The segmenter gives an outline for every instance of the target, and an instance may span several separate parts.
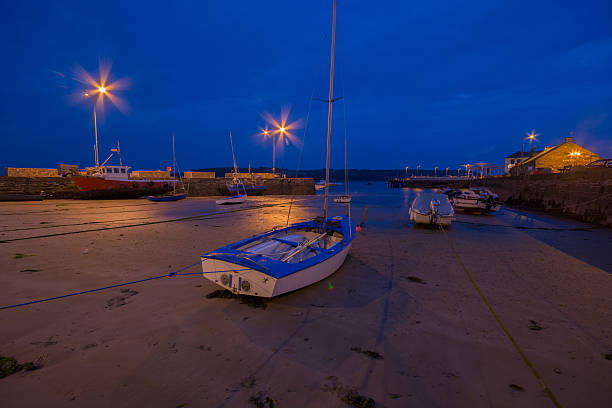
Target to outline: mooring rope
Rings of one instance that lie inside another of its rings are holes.
[[[85,230],[70,231],[41,235],[8,239],[4,239],[0,240],[0,243],[7,243],[17,241],[68,235],[99,231],[110,230],[134,227],[151,225],[182,221],[197,220],[215,216],[238,212],[270,207],[280,206],[288,204],[287,202],[280,202],[282,203],[263,204],[226,211],[221,211],[210,213],[204,213],[192,216],[170,219],[123,225],[103,227]]]
[[[444,228],[440,226],[453,253],[472,284],[479,295],[487,306],[489,310],[503,331],[511,342],[522,358],[542,387],[544,391],[556,408],[561,408],[561,405],[533,364],[524,352],[494,309],[474,279],[456,250]]]
[[[58,296],[47,298],[16,304],[0,307],[0,310],[9,309],[33,304],[46,302],[74,296],[120,287],[168,277],[192,275],[202,275],[205,273],[231,272],[248,270],[249,268],[222,271],[206,272],[198,272],[182,273],[186,270],[200,264],[203,261],[199,261],[181,268],[176,271],[161,275],[113,285],[103,287],[99,288],[76,292]]]

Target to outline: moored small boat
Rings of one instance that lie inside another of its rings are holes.
[[[350,203],[351,201],[351,196],[349,195],[343,195],[335,197],[334,198],[334,202],[337,203]]]
[[[246,202],[247,198],[247,194],[239,194],[241,195],[236,195],[231,197],[223,198],[215,201],[218,205],[239,204]]]
[[[501,210],[501,204],[499,199],[499,195],[495,193],[486,187],[478,187],[471,187],[470,189],[481,196],[483,200],[487,210],[495,212]]]
[[[219,285],[235,293],[265,297],[272,297],[296,290],[320,281],[335,272],[343,263],[350,249],[355,233],[355,225],[345,217],[334,217],[324,224],[315,220],[292,225],[286,228],[260,234],[215,250],[201,256],[204,277]]]
[[[150,201],[159,202],[165,202],[178,201],[183,199],[186,198],[187,194],[183,193],[181,194],[175,194],[163,196],[149,196],[145,197]]]
[[[486,211],[486,205],[482,199],[480,195],[471,190],[467,189],[462,189],[457,192],[449,194],[449,198],[451,198],[454,205],[455,209],[459,211],[470,212],[479,212],[481,213]]]
[[[449,226],[454,218],[455,214],[454,208],[447,196],[445,194],[430,192],[421,192],[413,201],[409,211],[411,220],[418,224],[423,224]]]

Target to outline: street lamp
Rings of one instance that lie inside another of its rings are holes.
[[[97,109],[103,109],[106,96],[120,111],[124,112],[129,109],[128,104],[115,94],[114,91],[121,91],[129,88],[129,80],[125,78],[119,79],[112,82],[108,82],[110,71],[110,64],[105,64],[101,63],[99,69],[99,80],[97,81],[86,71],[82,67],[78,66],[75,72],[75,79],[83,84],[92,86],[92,89],[83,92],[82,96],[86,98],[94,97],[93,107],[95,142],[94,148],[95,164],[96,171],[99,171],[100,164],[99,159],[97,119]]]
[[[437,170],[438,166],[435,166],[434,169],[434,177],[437,177]]]
[[[420,165],[417,165],[417,176],[418,178],[419,174]]]
[[[290,123],[288,121],[290,110],[288,107],[283,107],[281,111],[281,116],[280,121],[276,120],[273,116],[267,113],[262,116],[268,125],[272,126],[275,130],[270,131],[262,129],[262,134],[266,137],[271,136],[273,144],[273,175],[275,172],[275,167],[276,145],[278,144],[282,147],[284,143],[289,144],[299,145],[300,141],[291,131],[301,127],[301,120],[299,119]]]
[[[524,140],[529,140],[529,145],[531,151],[531,147],[534,140],[537,140],[537,136],[541,135],[539,133],[535,133],[535,131],[533,128],[532,131],[527,133],[526,134],[527,137],[523,139],[522,150],[523,153],[524,151]]]
[[[449,168],[447,166],[446,171],[446,177],[448,177],[448,172]]]
[[[407,171],[409,166],[406,166],[405,169],[405,178],[407,178]]]

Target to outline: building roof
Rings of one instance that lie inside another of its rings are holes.
[[[506,158],[508,159],[517,158],[531,157],[538,154],[542,153],[544,151],[537,151],[533,150],[535,151],[518,151],[510,155],[505,157]]]

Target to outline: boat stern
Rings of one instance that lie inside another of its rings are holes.
[[[203,277],[218,285],[222,288],[230,291],[235,294],[263,297],[273,297],[277,279],[264,273],[237,263],[230,262],[203,255],[201,258]]]

